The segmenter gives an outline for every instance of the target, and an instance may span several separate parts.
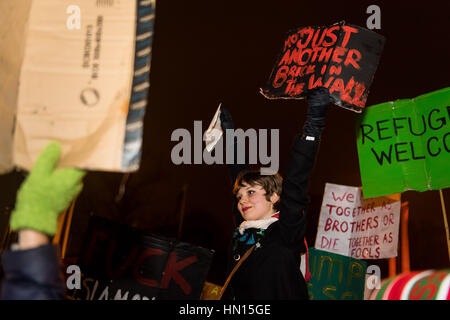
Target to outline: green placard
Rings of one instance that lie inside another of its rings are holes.
[[[365,109],[356,119],[357,143],[364,198],[371,198],[411,190],[421,191],[442,189],[450,186],[450,88],[445,88],[437,91],[419,96],[413,99],[405,99],[379,104]]]
[[[310,247],[309,249],[309,267],[312,278],[307,283],[310,300],[364,300],[364,295],[365,277],[366,273],[367,263],[363,261],[356,259],[320,250]]]

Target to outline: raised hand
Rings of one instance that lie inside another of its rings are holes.
[[[318,140],[325,126],[325,118],[327,109],[330,102],[329,91],[325,87],[320,87],[309,91],[307,96],[308,106],[307,117],[303,129],[303,133],[307,136],[313,137]]]
[[[12,213],[10,221],[11,229],[14,231],[29,229],[41,232],[51,236],[56,233],[59,214],[69,206],[71,202],[82,189],[83,185],[81,180],[85,173],[84,171],[72,168],[68,168],[54,169],[59,160],[61,153],[61,148],[59,144],[55,142],[50,142],[44,149],[39,156],[32,170],[19,189],[17,196],[15,209]]]

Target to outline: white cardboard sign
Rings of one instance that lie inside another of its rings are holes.
[[[358,259],[378,259],[389,258],[397,256],[397,250],[401,203],[399,194],[368,199],[364,199],[360,188],[327,183],[325,188],[315,245],[315,248],[326,251]]]

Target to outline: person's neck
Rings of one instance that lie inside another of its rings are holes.
[[[245,220],[240,224],[239,229],[239,233],[242,234],[244,233],[244,230],[250,228],[267,229],[270,225],[278,220],[278,215],[277,217],[278,212],[274,212],[271,217],[270,215],[269,217],[258,220]]]
[[[265,215],[261,218],[256,220],[243,220],[246,221],[260,221],[268,219],[273,218],[273,217],[278,218],[278,215],[279,211],[276,211],[274,210],[269,213]]]
[[[274,215],[276,215],[280,212],[278,211],[272,210],[272,211],[263,217],[262,219],[268,219],[274,217]]]

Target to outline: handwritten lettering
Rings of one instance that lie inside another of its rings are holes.
[[[369,87],[373,77],[374,68],[363,70],[362,66],[378,63],[378,55],[365,55],[368,49],[367,44],[361,40],[370,37],[383,38],[360,28],[341,24],[328,27],[306,27],[289,34],[284,43],[283,50],[268,83],[262,92],[268,98],[297,98],[305,95],[305,92],[317,87],[323,87],[328,88],[333,99],[336,104],[358,111],[365,106]],[[376,46],[382,46],[385,40],[380,40]],[[376,41],[370,41],[375,45]]]

